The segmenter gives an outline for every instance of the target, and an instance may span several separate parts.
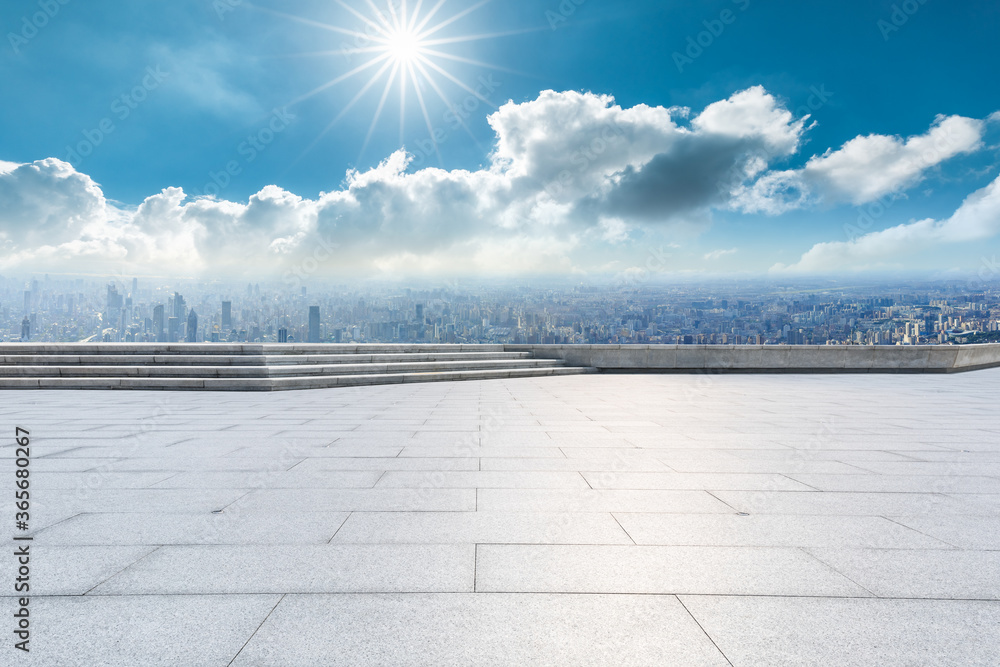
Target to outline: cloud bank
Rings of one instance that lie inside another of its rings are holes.
[[[639,106],[624,110],[610,97],[588,93],[544,91],[535,101],[506,104],[488,119],[498,136],[487,167],[478,171],[427,169],[408,172],[410,157],[401,150],[367,172],[349,172],[342,188],[310,200],[270,185],[244,203],[189,197],[179,188],[167,188],[132,210],[110,203],[97,183],[61,160],[45,159],[0,173],[0,238],[5,250],[1,268],[22,267],[34,270],[70,266],[91,270],[158,268],[187,274],[269,272],[279,275],[313,262],[318,249],[331,249],[323,270],[332,273],[375,271],[384,273],[553,271],[586,270],[585,251],[593,245],[623,243],[636,226],[705,225],[712,207],[725,204],[726,194],[720,187],[732,173],[758,173],[765,167],[755,156],[766,150],[780,157],[794,153],[800,145],[804,125],[762,88],[753,88],[711,105],[692,119],[690,109]]]
[[[872,202],[891,194],[907,190],[921,183],[930,171],[947,161],[960,155],[973,153],[981,148],[987,124],[983,121],[959,116],[939,116],[926,134],[906,138],[883,135],[870,135],[855,138],[836,150],[812,157],[803,169],[771,172],[764,175],[751,185],[739,188],[735,194],[736,209],[749,213],[778,214],[816,204],[849,204],[857,206]]]
[[[21,165],[0,162],[0,270],[235,276],[365,275],[562,273],[592,271],[608,266],[608,249],[630,250],[641,257],[650,234],[667,237],[705,230],[715,210],[777,213],[821,201],[859,203],[918,184],[931,169],[951,158],[980,148],[985,122],[955,116],[938,118],[926,134],[908,138],[866,135],[809,160],[801,170],[774,171],[771,167],[800,152],[809,118],[797,118],[775,97],[759,86],[711,104],[696,115],[691,109],[638,106],[622,109],[612,97],[590,93],[544,91],[536,100],[506,104],[488,118],[497,138],[486,165],[480,170],[409,169],[413,158],[400,150],[369,171],[349,171],[340,188],[311,199],[269,185],[243,203],[188,195],[179,188],[169,187],[131,208],[111,202],[93,178],[54,158]],[[737,249],[705,255],[716,263]],[[804,257],[799,269],[826,262]]]
[[[848,271],[875,270],[885,268],[891,263],[907,256],[942,245],[980,241],[1000,235],[1000,177],[988,186],[970,196],[950,218],[943,220],[926,219],[867,234],[851,241],[818,244],[803,255],[799,262],[790,266],[778,265],[772,268],[773,273],[798,273],[815,274]]]

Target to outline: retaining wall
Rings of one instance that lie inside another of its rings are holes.
[[[506,351],[530,351],[538,358],[561,359],[572,365],[593,367],[605,372],[634,373],[687,373],[700,371],[741,373],[956,373],[1000,366],[1000,344],[960,346],[949,345],[931,346],[747,346],[644,345],[505,345]]]

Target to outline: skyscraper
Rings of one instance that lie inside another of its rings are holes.
[[[284,327],[278,328],[278,343],[288,343],[288,329]]]
[[[193,308],[189,314],[187,320],[186,342],[190,343],[196,343],[197,339],[198,317],[196,312]]]
[[[232,330],[232,301],[222,301],[222,320],[221,324],[222,328],[226,333]]]
[[[168,342],[173,343],[179,342],[180,332],[180,319],[176,317],[171,317],[167,319],[168,337]]]
[[[21,341],[26,342],[30,340],[31,334],[31,322],[28,317],[25,317],[21,324]]]
[[[174,298],[172,300],[173,308],[172,313],[172,317],[182,320],[186,317],[186,304],[183,296],[175,292]]]
[[[151,332],[156,339],[157,344],[165,341],[166,339],[163,334],[163,325],[164,321],[163,312],[163,306],[156,306],[153,310],[153,329]]]
[[[308,343],[320,343],[320,310],[319,306],[311,306],[309,312],[309,324]]]
[[[108,312],[120,310],[124,305],[124,296],[118,293],[117,286],[113,283],[109,283],[107,290],[107,308]]]
[[[164,328],[165,328],[165,309],[163,305],[157,305],[153,311],[153,333],[156,339],[156,342],[165,342],[167,341]]]

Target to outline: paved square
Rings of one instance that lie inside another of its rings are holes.
[[[599,375],[367,387],[267,394],[47,391],[3,392],[0,497],[13,498],[14,426],[32,431],[32,650],[29,656],[12,649],[13,558],[2,561],[4,665],[713,665],[995,665],[1000,636],[1000,369],[953,376],[711,376]],[[13,502],[8,499],[6,541],[13,529]]]

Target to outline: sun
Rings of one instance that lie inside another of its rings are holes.
[[[441,85],[456,87],[462,91],[461,96],[471,96],[495,110],[497,106],[473,86],[469,85],[449,70],[447,65],[457,63],[493,70],[510,71],[504,68],[448,52],[448,46],[533,31],[537,29],[507,31],[502,33],[448,35],[454,26],[492,0],[480,0],[445,18],[447,0],[416,0],[411,6],[411,0],[368,0],[349,4],[343,0],[334,1],[361,23],[361,29],[350,29],[259,7],[263,11],[338,34],[341,47],[335,50],[297,55],[304,56],[333,56],[357,65],[343,74],[292,101],[289,105],[294,105],[350,79],[368,78],[354,97],[341,106],[338,114],[306,150],[310,151],[353,108],[384,81],[379,100],[361,150],[360,161],[386,108],[390,93],[397,89],[399,102],[399,141],[402,148],[406,125],[408,104],[415,98],[438,159],[442,161],[435,129],[428,106],[428,97],[434,94],[448,108],[454,105],[455,94],[448,95]],[[457,118],[463,129],[475,140],[473,134],[462,118]]]
[[[384,40],[385,48],[387,52],[396,63],[405,64],[412,64],[416,62],[421,54],[422,46],[420,35],[404,28],[405,29],[395,30]]]

